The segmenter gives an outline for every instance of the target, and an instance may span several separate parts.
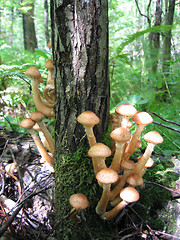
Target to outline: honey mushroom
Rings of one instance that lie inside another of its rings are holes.
[[[139,194],[137,190],[135,188],[131,187],[127,187],[123,189],[122,189],[120,193],[120,197],[122,200],[121,202],[117,204],[114,208],[105,213],[101,215],[101,218],[105,220],[109,220],[113,218],[125,207],[130,203],[135,202],[139,200]]]
[[[96,143],[96,139],[94,135],[93,128],[96,124],[98,124],[100,120],[96,115],[96,114],[90,111],[86,111],[82,113],[77,117],[77,121],[84,126],[86,132],[90,147],[91,147]]]
[[[42,143],[40,139],[36,133],[33,129],[33,125],[34,126],[36,122],[29,118],[27,118],[23,120],[20,125],[21,127],[27,129],[28,131],[31,135],[35,143],[40,154],[45,161],[49,164],[51,172],[52,170],[53,172],[53,166],[54,160],[48,153]]]
[[[113,170],[109,168],[105,168],[103,169],[97,173],[96,178],[99,182],[103,184],[103,192],[101,198],[98,203],[96,209],[96,213],[100,215],[102,215],[105,211],[107,207],[107,205],[109,201],[109,196],[111,184],[116,182],[118,179],[118,174]]]
[[[117,128],[111,132],[110,136],[115,142],[116,149],[115,147],[115,153],[112,161],[111,168],[112,169],[117,172],[121,171],[120,170],[121,161],[123,152],[123,147],[126,142],[130,140],[131,136],[130,132],[126,129],[121,127],[119,127]]]
[[[88,154],[88,156],[92,158],[93,168],[96,175],[101,169],[106,168],[105,159],[111,155],[111,151],[109,147],[102,143],[96,143],[89,149]]]
[[[146,125],[147,125],[153,122],[153,118],[146,112],[138,112],[140,113],[136,113],[132,118],[132,119],[137,125],[136,131],[135,132],[131,140],[125,150],[124,159],[122,160],[128,160],[131,155],[137,147],[138,146],[137,144],[140,138],[141,133]]]
[[[118,121],[117,126],[120,127],[127,128],[128,122],[130,117],[131,118],[135,113],[136,115],[137,111],[135,107],[133,105],[129,104],[123,104],[119,105],[116,109],[116,113],[118,114]]]

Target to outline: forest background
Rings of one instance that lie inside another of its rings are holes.
[[[131,0],[127,1],[109,0],[109,67],[111,88],[110,111],[114,112],[116,107],[120,104],[127,103],[134,105],[140,111],[146,111],[152,115],[154,120],[154,124],[146,128],[146,131],[156,130],[164,137],[164,143],[156,147],[155,153],[169,159],[174,156],[180,158],[179,121],[179,108],[180,104],[179,93],[179,84],[180,76],[179,72],[180,50],[180,31],[179,27],[180,19],[180,2],[164,0],[149,1],[143,0],[144,1]],[[50,1],[45,0],[44,2],[37,0],[31,3],[31,1],[6,1],[0,0],[1,5],[0,10],[0,94],[1,113],[0,114],[0,125],[24,134],[24,130],[19,125],[24,117],[35,110],[31,95],[30,80],[24,74],[28,67],[35,66],[39,69],[44,79],[47,79],[47,70],[44,66],[47,59],[52,57],[52,54],[48,47],[48,43],[51,35],[49,7]],[[34,15],[33,20],[35,28],[34,34],[30,39],[35,39],[29,44],[25,41],[29,36],[25,37],[26,32],[34,32],[32,31],[26,31],[27,27],[22,19],[33,9]],[[170,180],[170,166],[159,165],[159,175],[156,175],[156,180],[170,187],[171,179],[167,185],[167,175]],[[53,126],[55,120],[51,120],[46,123]],[[40,85],[41,92],[44,87],[45,82]],[[169,8],[169,4],[174,5],[174,10]],[[144,149],[145,144],[142,139]]]

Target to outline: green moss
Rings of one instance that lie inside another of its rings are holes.
[[[111,223],[104,222],[95,212],[95,208],[97,203],[101,196],[102,190],[97,183],[92,166],[91,159],[87,155],[88,148],[81,147],[76,153],[73,154],[59,155],[56,161],[55,172],[56,185],[55,183],[56,220],[58,221],[59,216],[63,217],[67,215],[70,211],[71,207],[69,203],[69,199],[72,194],[80,192],[86,195],[90,203],[89,208],[85,210],[85,215],[87,220],[87,224],[92,234],[95,239],[112,239]],[[77,239],[88,239],[88,236],[82,223],[75,225],[71,219],[66,219],[60,223],[57,233],[57,239],[69,240],[70,239],[76,240]]]

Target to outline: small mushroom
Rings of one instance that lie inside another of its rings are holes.
[[[54,86],[54,76],[53,63],[52,59],[48,59],[45,64],[45,68],[49,69],[48,70],[47,85],[49,84]]]
[[[155,146],[158,144],[161,144],[163,142],[163,138],[158,132],[154,131],[151,131],[147,133],[144,136],[144,140],[148,142],[146,143],[148,144],[146,149],[143,155],[140,159],[136,165],[136,166],[132,172],[132,173],[136,173],[139,174],[145,166],[153,151]]]
[[[42,131],[48,143],[49,147],[51,153],[54,154],[55,146],[54,140],[53,139],[50,133],[43,122],[42,119],[45,118],[45,115],[42,113],[38,111],[36,111],[32,113],[30,117],[30,118],[38,124]]]
[[[138,146],[137,143],[139,141],[141,133],[146,125],[147,125],[153,122],[153,118],[146,112],[138,112],[140,113],[136,113],[132,118],[133,121],[137,124],[137,128],[131,140],[125,150],[125,153],[124,160],[128,160],[131,155],[137,147]]]
[[[105,159],[111,155],[111,151],[109,147],[102,143],[96,143],[89,149],[88,154],[88,156],[92,158],[93,165],[95,174],[96,174],[101,170],[104,168],[106,168]]]
[[[130,172],[135,168],[135,164],[134,162],[130,160],[127,160],[123,162],[122,161],[121,166],[124,171],[122,176],[120,180],[110,193],[109,199],[112,201],[120,192],[124,186],[126,182],[126,180]]]
[[[104,214],[101,215],[101,218],[105,220],[109,220],[115,217],[124,207],[130,203],[135,202],[139,200],[139,194],[135,188],[131,187],[127,187],[123,189],[122,189],[120,193],[120,197],[122,200],[121,202],[117,204],[114,208],[109,211],[104,213]]]
[[[126,180],[128,184],[134,187],[139,186],[141,186],[143,183],[143,179],[139,174],[133,173],[135,174],[130,174],[127,178],[127,180]]]
[[[144,167],[139,174],[142,178],[145,173],[147,169],[148,168],[152,167],[154,163],[154,160],[151,158],[149,158]],[[141,157],[139,158],[137,164],[140,160],[141,161]]]
[[[91,147],[96,143],[96,139],[94,135],[93,128],[96,124],[98,124],[100,120],[96,115],[96,114],[90,111],[86,111],[82,113],[77,117],[77,121],[84,126],[86,132],[90,147]]]
[[[108,202],[109,200],[109,196],[111,184],[116,182],[118,179],[118,174],[113,170],[109,168],[105,168],[103,169],[97,173],[96,178],[99,182],[103,184],[103,192],[101,198],[98,203],[96,209],[96,213],[100,215],[104,213],[107,207]]]
[[[120,170],[120,166],[122,158],[123,151],[123,147],[126,142],[130,140],[131,136],[130,132],[125,128],[119,127],[117,128],[111,132],[110,137],[115,141],[116,147],[114,156],[112,161],[111,168],[117,172],[121,171]]]
[[[119,127],[127,128],[128,122],[130,117],[131,118],[135,113],[136,115],[137,111],[135,107],[133,105],[129,104],[123,104],[119,105],[116,109],[116,113],[118,114],[118,127]]]
[[[36,133],[33,129],[33,125],[34,126],[36,122],[29,118],[27,118],[23,120],[20,125],[21,127],[27,129],[28,131],[31,135],[35,143],[40,154],[50,166],[51,168],[53,165],[54,161],[52,157],[48,154],[41,141]]]
[[[36,107],[38,110],[39,111],[43,112],[46,116],[51,118],[55,115],[53,107],[50,107],[47,101],[44,100],[41,96],[38,89],[39,83],[41,83],[43,81],[41,75],[39,71],[36,67],[31,67],[27,69],[25,73],[31,80],[32,89],[34,102]]]
[[[70,196],[69,202],[72,207],[71,211],[70,212],[70,213],[74,212],[71,216],[70,218],[76,221],[80,222],[80,218],[77,216],[77,212],[81,209],[85,209],[88,208],[89,204],[89,202],[87,198],[84,194],[80,193],[77,193]],[[75,212],[73,211],[78,210]]]

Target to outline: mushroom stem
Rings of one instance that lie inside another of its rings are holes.
[[[120,166],[123,152],[123,148],[124,144],[123,142],[115,142],[115,147],[116,145],[115,152],[112,162],[111,166],[111,170],[112,169],[117,172],[121,171],[120,170]]]
[[[47,152],[42,143],[40,139],[33,129],[28,129],[28,130],[32,137],[35,143],[40,154],[46,161],[48,163],[52,166],[53,166],[54,160]]]
[[[93,127],[90,127],[84,126],[86,131],[87,136],[89,143],[90,147],[91,147],[95,144],[97,143],[93,130]]]
[[[108,201],[109,203],[109,198],[110,188],[111,184],[103,184],[103,192],[101,198],[98,203],[96,207],[96,212],[98,215],[102,215],[105,211],[107,207]]]

